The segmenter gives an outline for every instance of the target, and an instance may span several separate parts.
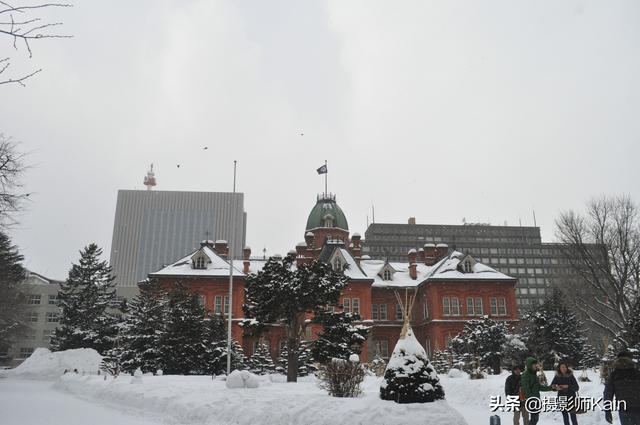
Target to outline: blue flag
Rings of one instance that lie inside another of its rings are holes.
[[[327,164],[323,165],[319,168],[317,169],[317,173],[320,174],[326,174],[328,170],[327,169]]]

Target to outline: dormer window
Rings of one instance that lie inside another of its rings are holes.
[[[466,256],[463,260],[460,265],[460,267],[463,273],[473,273],[474,271],[473,269],[476,262],[471,256]]]
[[[194,264],[194,268],[197,269],[205,269],[206,267],[206,263],[204,258],[203,257],[199,257],[195,259]]]
[[[396,271],[389,263],[386,263],[381,269],[378,273],[378,274],[382,279],[384,281],[391,281],[393,278],[393,276]]]
[[[344,266],[340,256],[336,255],[333,260],[332,263],[332,267],[334,271],[342,271]]]

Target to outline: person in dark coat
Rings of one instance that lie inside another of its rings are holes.
[[[517,365],[512,368],[512,374],[506,379],[505,384],[505,394],[508,396],[516,396],[520,399],[520,381],[521,377],[522,367]],[[529,417],[528,413],[524,407],[524,400],[520,400],[519,409],[514,411],[513,424],[515,425],[519,425],[521,415],[523,419],[524,425],[529,425]]]
[[[576,394],[579,389],[579,385],[567,363],[564,362],[560,362],[556,370],[556,374],[551,383],[551,387],[557,390],[557,397],[567,397],[567,403],[571,404],[575,402]],[[561,411],[563,417],[564,425],[570,425],[569,418],[570,416],[572,425],[578,425],[577,418],[575,410],[569,411],[566,408]]]
[[[640,373],[633,361],[631,353],[624,351],[619,354],[617,359],[613,364],[613,370],[606,381],[604,393],[604,399],[610,401],[615,397],[616,401],[620,403],[619,417],[622,425],[640,425]],[[607,422],[613,423],[612,413],[611,410],[606,410],[605,415]]]

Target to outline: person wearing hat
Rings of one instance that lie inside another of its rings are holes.
[[[512,369],[511,375],[506,379],[505,384],[505,394],[508,396],[517,396],[520,401],[519,409],[514,410],[513,423],[515,425],[519,425],[520,421],[520,416],[522,416],[523,421],[524,425],[529,425],[529,417],[527,412],[524,407],[524,401],[520,397],[521,393],[520,389],[521,387],[520,383],[522,368],[520,365],[515,365]]]
[[[521,388],[524,394],[524,402],[526,407],[527,400],[534,398],[540,399],[540,391],[553,391],[552,387],[546,385],[542,385],[538,379],[537,372],[539,370],[540,366],[536,358],[530,357],[526,359],[526,368],[524,372],[521,376]],[[529,411],[530,418],[529,421],[529,425],[537,425],[539,418],[539,411],[535,412]]]
[[[606,382],[604,392],[604,400],[613,401],[614,396],[619,405],[619,417],[622,425],[640,425],[640,372],[633,361],[631,353],[624,351],[619,353],[616,360],[613,364],[613,370],[610,374]],[[608,409],[605,413],[606,422],[613,423],[612,411]]]

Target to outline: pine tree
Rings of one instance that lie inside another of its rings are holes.
[[[601,356],[597,352],[595,348],[591,344],[585,343],[580,357],[580,361],[578,365],[581,369],[585,369],[594,368],[599,365],[601,360]]]
[[[109,357],[117,357],[120,362],[120,366],[123,371],[131,373],[140,368],[143,373],[154,373],[161,368],[162,359],[161,354],[161,340],[165,331],[165,319],[167,300],[165,293],[157,280],[151,280],[140,285],[140,293],[130,301],[128,308],[128,313],[119,329],[118,341],[113,353],[109,353]]]
[[[444,399],[445,395],[436,372],[427,357],[425,350],[416,339],[407,320],[399,339],[395,347],[386,369],[380,391],[380,397],[385,400],[390,400],[400,403],[421,403]]]
[[[249,371],[256,374],[261,375],[272,373],[275,371],[275,365],[271,356],[268,345],[262,339],[258,341],[257,347],[255,351],[248,361]]]
[[[361,355],[362,345],[365,342],[370,331],[370,327],[359,325],[354,325],[354,322],[361,320],[359,315],[346,312],[340,312],[322,311],[317,313],[314,318],[314,322],[323,324],[323,332],[318,335],[318,339],[313,343],[312,350],[313,357],[316,361],[324,364],[334,358],[346,360],[353,354]]]
[[[517,365],[524,367],[526,357],[529,351],[523,338],[520,334],[515,334],[507,333],[505,336],[505,341],[502,347],[502,362],[503,366],[510,370]]]
[[[502,349],[503,345],[506,341],[506,328],[504,322],[493,320],[486,315],[482,319],[468,321],[465,325],[463,331],[451,340],[451,348],[453,352],[459,356],[465,356],[469,358],[464,363],[473,362],[479,362],[479,367],[490,369],[493,374],[499,374],[502,355]]]
[[[296,371],[298,376],[307,376],[317,370],[316,366],[313,363],[313,358],[311,348],[311,341],[301,341],[299,345],[296,361],[297,368]],[[282,350],[279,360],[279,364],[276,368],[276,371],[280,373],[287,373],[289,369],[288,368],[289,357],[288,352],[288,348],[285,346]]]
[[[548,366],[557,364],[560,360],[566,361],[573,365],[579,365],[582,351],[586,342],[586,338],[579,319],[568,307],[561,292],[557,288],[542,304],[524,314],[522,319],[523,335],[529,349],[536,358]]]
[[[26,277],[26,271],[22,265],[23,257],[19,254],[16,246],[12,245],[9,237],[4,233],[0,231],[0,353],[6,353],[8,348],[15,342],[16,338],[22,335],[27,328],[24,317],[25,305],[25,295],[21,290],[20,285]],[[0,364],[7,359],[3,359],[0,354]]]
[[[92,348],[100,353],[104,353],[113,346],[117,330],[118,318],[106,310],[113,305],[115,299],[114,278],[106,261],[101,261],[102,250],[95,244],[91,244],[80,251],[80,260],[78,264],[73,264],[66,281],[60,285],[59,299],[61,310],[60,327],[56,329],[52,344],[53,350],[63,350],[77,348]]]
[[[440,374],[444,374],[448,373],[451,368],[456,367],[454,364],[454,359],[453,355],[449,351],[445,349],[446,350],[436,350],[432,357],[432,363],[436,371]]]
[[[188,374],[201,372],[204,349],[203,341],[204,335],[204,309],[200,306],[196,295],[189,292],[178,281],[168,293],[167,298],[166,320],[164,333],[160,339],[161,368],[165,374]]]
[[[640,362],[640,294],[635,300],[628,318],[624,324],[623,330],[618,335],[616,339],[617,341],[617,348],[620,350],[625,350],[631,352],[636,362]]]
[[[247,276],[245,283],[246,292],[244,309],[246,316],[265,324],[280,322],[284,324],[287,334],[287,352],[289,357],[287,361],[287,381],[296,382],[298,367],[297,363],[300,338],[306,325],[305,320],[306,314],[319,310],[328,305],[337,305],[340,294],[348,279],[342,271],[334,271],[330,265],[316,261],[309,265],[302,265],[293,269],[295,259],[293,255],[284,258],[274,257],[269,258],[262,270],[256,274]]]

